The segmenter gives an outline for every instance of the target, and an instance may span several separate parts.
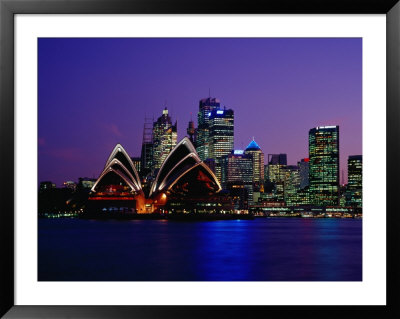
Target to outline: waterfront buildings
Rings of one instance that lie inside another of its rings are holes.
[[[235,209],[248,209],[248,205],[253,203],[253,163],[251,155],[247,154],[242,150],[235,150],[222,159],[222,184],[223,188],[229,191],[234,201]]]
[[[287,154],[268,154],[268,163],[266,168],[267,178],[268,182],[274,185],[273,191],[275,195],[276,201],[283,202],[284,200],[284,193],[285,173],[286,175],[285,169],[287,165]]]
[[[361,208],[362,206],[362,155],[354,155],[348,157],[348,180],[346,200],[346,204],[349,206]]]
[[[163,162],[174,147],[177,142],[177,122],[173,125],[170,117],[168,113],[168,109],[165,107],[162,114],[153,125],[153,148],[152,153],[153,161],[153,169],[159,169]]]
[[[298,163],[300,178],[300,188],[302,189],[308,186],[309,186],[309,158],[305,158],[298,162]]]
[[[266,176],[268,180],[269,181],[274,183],[276,182],[280,182],[284,180],[284,168],[286,167],[287,163],[287,154],[268,154],[268,163],[266,167]]]
[[[339,204],[339,126],[323,126],[319,127],[313,128],[309,131],[309,173],[310,195],[312,204],[319,206],[334,206]]]
[[[134,164],[122,146],[118,143],[114,148],[109,157],[101,174],[92,187],[89,199],[88,211],[92,212],[137,213],[151,213],[156,211],[161,212],[168,210],[175,212],[203,211],[201,212],[233,210],[230,198],[224,195],[219,195],[221,187],[216,177],[209,167],[200,159],[191,141],[186,136],[171,150],[158,171],[148,193],[144,191],[140,178]]]
[[[264,186],[264,154],[259,146],[254,139],[250,142],[246,148],[244,153],[250,156],[252,160],[253,170],[253,187],[254,191],[259,192],[263,192]]]
[[[222,163],[223,157],[228,155],[232,152],[234,145],[234,111],[230,109],[213,109],[209,114],[209,121],[208,119],[209,131],[208,156],[215,160],[215,173],[219,181],[221,181],[221,175]]]
[[[71,181],[67,181],[63,183],[63,187],[65,188],[72,189],[70,190],[75,191],[77,187],[77,184],[75,182]]]
[[[209,154],[209,126],[210,114],[212,110],[220,109],[220,99],[208,97],[200,100],[199,102],[198,123],[196,143],[196,149],[199,156],[201,160],[205,160],[210,157]]]
[[[96,180],[97,179],[85,177],[80,177],[78,180],[77,188],[81,189],[85,189],[88,190],[92,188]]]
[[[285,169],[284,193],[284,198],[286,205],[291,206],[291,199],[294,198],[297,192],[300,188],[300,170],[298,166],[296,165],[288,165]]]

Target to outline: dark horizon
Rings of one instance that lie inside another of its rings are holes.
[[[362,38],[321,39],[149,39],[145,38],[119,39],[62,39],[40,38],[39,43],[39,90],[38,94],[39,106],[39,181],[51,180],[59,186],[66,180],[77,181],[79,177],[98,177],[115,143],[121,143],[132,158],[140,156],[144,117],[159,117],[166,103],[173,121],[178,121],[178,141],[187,135],[186,129],[191,116],[196,125],[199,100],[210,95],[220,99],[221,105],[235,110],[235,149],[244,149],[254,136],[265,154],[287,153],[289,164],[295,164],[302,158],[308,157],[308,130],[316,126],[340,125],[340,179],[343,172],[347,181],[347,156],[362,154]]]

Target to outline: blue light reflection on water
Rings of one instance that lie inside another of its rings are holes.
[[[220,281],[355,281],[362,280],[362,221],[337,219],[260,218],[255,220],[185,222],[176,222],[156,220],[111,221],[96,221],[73,219],[39,219],[39,241],[38,254],[39,280],[60,281],[68,280],[75,281]]]

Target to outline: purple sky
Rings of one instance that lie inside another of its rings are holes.
[[[67,180],[77,181],[78,177],[98,177],[109,155],[116,143],[120,142],[131,156],[140,156],[144,119],[145,115],[158,118],[166,102],[173,120],[178,120],[178,140],[184,137],[191,114],[197,126],[198,101],[207,96],[210,88],[212,97],[220,98],[222,105],[235,110],[235,148],[244,149],[254,136],[264,153],[288,153],[288,164],[296,164],[301,158],[308,157],[308,132],[310,128],[323,125],[340,125],[340,164],[347,181],[347,156],[362,154],[362,38],[315,39],[243,38],[221,39],[159,39],[155,38],[97,39],[61,39],[41,38],[39,42],[39,133],[39,181],[50,180],[58,185]]]

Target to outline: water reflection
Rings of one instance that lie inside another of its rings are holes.
[[[75,219],[39,220],[39,280],[152,281],[333,281],[361,280],[362,241],[361,220],[260,218],[255,220],[226,221],[182,222],[151,220],[119,221],[91,221]]]

